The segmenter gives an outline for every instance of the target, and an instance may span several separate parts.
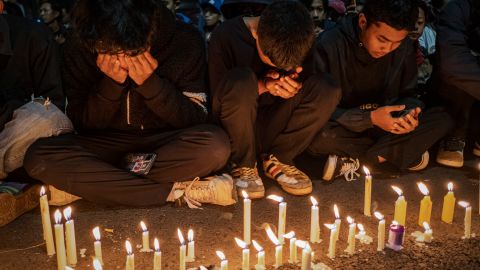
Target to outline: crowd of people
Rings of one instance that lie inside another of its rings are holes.
[[[223,205],[235,204],[238,193],[245,192],[254,200],[265,196],[264,180],[269,179],[290,195],[309,195],[313,186],[310,177],[296,166],[295,158],[303,153],[316,159],[325,181],[341,178],[351,181],[360,177],[360,167],[365,164],[374,170],[418,171],[425,169],[435,154],[437,164],[462,168],[467,137],[473,134],[473,154],[480,156],[480,132],[468,133],[475,125],[476,104],[480,96],[480,2],[475,0],[430,1],[422,0],[371,0],[346,2],[342,0],[192,0],[173,1],[145,0],[0,1],[0,51],[0,180],[0,226],[36,206],[36,181],[49,185],[52,204],[62,205],[80,198],[99,203],[138,206],[160,205],[171,202],[195,208],[204,203]],[[438,152],[431,151],[438,144]]]

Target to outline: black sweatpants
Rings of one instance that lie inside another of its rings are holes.
[[[196,177],[206,176],[224,167],[230,155],[230,150],[228,138],[223,130],[213,125],[200,125],[185,129],[161,133],[139,134],[100,131],[92,133],[77,135],[71,134],[41,139],[34,143],[27,152],[24,162],[24,166],[29,174],[33,177],[67,192],[81,197],[87,200],[100,203],[139,206],[159,205],[164,203],[172,187],[172,182],[190,180]],[[142,177],[135,175],[120,167],[120,163],[127,153],[154,153],[158,154],[156,160],[148,175]]]
[[[231,141],[232,156],[231,161],[240,167],[254,167],[257,155],[262,153],[273,154],[282,162],[288,164],[293,164],[293,159],[307,148],[315,135],[326,123],[340,100],[341,91],[331,79],[325,75],[312,75],[303,83],[303,87],[294,97],[287,99],[276,97],[266,93],[259,96],[257,75],[249,68],[236,68],[229,71],[213,92],[212,102],[214,118],[227,132]]]
[[[459,137],[465,139],[467,135],[469,128],[470,121],[472,110],[474,103],[480,102],[472,96],[466,92],[462,90],[452,86],[443,86],[443,91],[439,93],[446,104],[447,110],[455,121],[455,129],[454,127],[448,135],[455,137]]]
[[[446,134],[451,129],[453,122],[448,114],[438,109],[433,109],[421,113],[419,117],[419,125],[415,130],[410,133],[402,135],[398,135],[386,132],[376,127],[363,132],[354,132],[347,129],[336,122],[329,122],[316,137],[308,149],[309,153],[315,155],[335,154],[341,156],[347,156],[355,158],[364,158],[367,163],[378,163],[378,155],[384,158],[392,165],[402,170],[412,166],[414,162],[418,161],[422,154],[426,151]]]

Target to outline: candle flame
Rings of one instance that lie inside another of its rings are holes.
[[[350,224],[354,223],[354,219],[349,216],[347,216],[347,222]]]
[[[198,268],[201,270],[209,270],[207,268],[202,265]]]
[[[143,232],[147,232],[148,230],[144,222],[142,221],[141,220],[140,225],[141,227]]]
[[[252,240],[252,243],[254,247],[258,252],[263,251],[263,247],[257,242],[254,240]]]
[[[267,197],[267,198],[275,201],[280,203],[283,202],[284,199],[282,197],[275,195],[270,195],[268,196]]]
[[[365,230],[364,231],[364,226],[363,225],[359,223],[358,225],[357,223],[357,226],[360,231],[360,232],[364,232]]]
[[[419,189],[424,196],[428,196],[429,195],[429,191],[425,184],[421,182],[418,182],[417,184]]]
[[[339,210],[336,204],[334,204],[334,212],[336,219],[339,219],[340,217]]]
[[[403,194],[403,192],[399,187],[395,186],[391,185],[393,186],[391,186],[394,191],[400,196],[404,195]]]
[[[130,242],[131,241],[126,240],[125,243],[126,250],[128,255],[131,255],[132,253],[132,246]]]
[[[423,228],[424,226],[425,231],[431,230],[430,226],[429,226],[428,222],[424,221],[423,224]]]
[[[180,229],[177,229],[177,232],[179,240],[181,245],[184,245],[185,244],[185,240],[182,233]]]
[[[363,166],[363,169],[366,175],[366,176],[370,176],[370,172],[368,168],[365,166]]]
[[[240,248],[245,249],[247,248],[247,244],[243,241],[240,239],[236,237],[234,238],[237,244]]]
[[[267,226],[266,229],[267,234],[269,238],[276,246],[280,245],[280,243],[278,239],[272,230],[270,226]]]
[[[194,239],[194,233],[192,229],[189,229],[187,236],[189,242],[192,242]]]
[[[59,209],[57,209],[54,214],[55,224],[60,224],[62,220],[62,215]]]
[[[384,219],[384,215],[383,215],[379,212],[375,211],[377,212],[374,212],[375,217],[380,220],[383,220]]]
[[[284,237],[288,239],[295,238],[295,233],[294,231],[290,231],[289,233],[283,235]]]
[[[45,187],[43,185],[40,190],[40,196],[44,196],[46,193]]]
[[[64,209],[63,212],[64,217],[66,221],[70,220],[71,219],[71,215],[72,211],[71,207],[68,207]]]
[[[312,196],[311,195],[310,199],[313,206],[318,206],[318,201]]]
[[[244,199],[248,199],[249,198],[248,193],[244,190],[242,190],[242,195]]]
[[[159,241],[156,237],[154,240],[154,248],[156,252],[159,252],[160,250],[160,246]]]
[[[295,243],[296,246],[300,248],[305,249],[305,248],[309,247],[308,242],[306,241],[301,240],[297,240]]]
[[[216,251],[216,255],[218,256],[221,261],[227,260],[226,259],[225,254],[221,251]]]
[[[100,241],[101,238],[100,233],[99,227],[98,226],[96,227],[92,230],[94,237],[96,241]]]
[[[398,226],[399,224],[397,221],[393,220],[392,223],[393,226]]]
[[[101,270],[103,269],[99,260],[98,259],[94,259],[93,262],[93,264],[94,270]]]
[[[463,201],[459,201],[458,204],[463,207],[465,207],[465,208],[470,206],[471,205],[467,202]]]
[[[336,225],[334,224],[324,224],[324,226],[331,230],[336,229]]]
[[[447,186],[448,187],[448,191],[450,192],[453,191],[453,183],[451,182],[449,182]]]

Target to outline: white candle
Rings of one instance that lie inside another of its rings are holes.
[[[429,243],[431,242],[433,237],[432,236],[433,232],[428,223],[426,222],[424,222],[423,225],[425,230],[424,235],[424,242]]]
[[[302,248],[302,253],[301,270],[311,270],[311,263],[313,259],[312,253],[313,253],[308,243],[305,241],[298,240],[297,242],[296,240],[296,246]]]
[[[339,238],[339,234],[341,226],[341,221],[340,217],[339,210],[336,204],[334,204],[334,209],[335,219],[336,217],[335,223],[336,230],[335,232],[336,234],[335,237],[337,241]]]
[[[465,208],[464,227],[464,239],[468,239],[471,238],[471,215],[472,209],[469,203],[464,201],[462,201],[458,202],[459,205]]]
[[[181,229],[177,229],[177,232],[180,243],[179,254],[179,269],[181,270],[185,270],[186,268],[186,249],[185,240],[181,231],[179,230]]]
[[[94,270],[103,270],[102,264],[99,260],[95,258],[93,261],[93,264]]]
[[[68,207],[64,209],[64,217],[66,221],[65,225],[66,233],[66,249],[67,261],[68,265],[72,266],[72,267],[76,265],[77,264],[76,243],[75,235],[74,222],[71,218],[71,214],[72,210],[71,207]]]
[[[220,265],[220,270],[228,270],[228,261],[225,256],[223,252],[221,251],[216,251],[216,253],[220,260],[221,260]]]
[[[364,171],[366,175],[365,178],[364,205],[364,215],[370,217],[371,215],[371,202],[372,182],[372,177],[370,174],[370,172],[367,167],[363,166]]]
[[[257,264],[255,265],[255,269],[258,270],[264,270],[266,269],[265,264],[265,252],[261,246],[254,240],[252,242],[254,246],[258,253],[257,254]]]
[[[243,202],[244,210],[244,241],[249,245],[251,242],[251,201],[248,197],[248,194],[243,190],[242,189],[242,194],[244,198]]]
[[[55,249],[52,230],[50,214],[49,209],[48,198],[46,194],[45,188],[46,187],[42,186],[40,192],[40,205],[42,221],[43,232],[43,236],[46,244],[47,254],[49,256],[51,256],[55,254]]]
[[[126,239],[125,245],[127,253],[126,264],[125,270],[134,270],[135,267],[134,262],[134,255],[132,251],[132,247],[130,242],[127,240]]]
[[[149,243],[149,232],[144,222],[142,221],[141,220],[140,225],[142,229],[142,247],[141,251],[144,252],[149,252],[151,251]]]
[[[188,262],[194,262],[195,260],[195,247],[194,234],[192,229],[189,229],[188,234],[188,244],[186,260]]]
[[[374,214],[379,221],[378,227],[378,231],[377,235],[378,239],[377,247],[377,251],[383,251],[385,247],[385,221],[384,216],[380,213],[379,212],[375,212]]]
[[[313,243],[320,243],[320,235],[319,214],[319,209],[317,200],[313,197],[311,196],[310,198],[312,203],[311,210],[311,217],[310,238],[310,242]]]
[[[346,251],[349,255],[353,255],[355,252],[355,243],[356,227],[356,223],[354,223],[354,220],[349,216],[348,215],[347,220],[349,224],[348,244]]]
[[[95,257],[103,266],[103,260],[102,253],[100,231],[98,226],[92,230],[95,239],[94,246]]]
[[[64,270],[66,266],[65,240],[64,235],[64,231],[63,224],[61,224],[62,218],[61,212],[57,209],[54,214],[55,222],[54,228],[55,234],[55,241],[57,257],[57,266],[59,270]]]
[[[154,264],[154,270],[161,270],[162,268],[162,254],[160,250],[160,247],[159,242],[157,238],[155,238],[154,241],[154,247],[155,251],[154,256],[154,261],[153,266]]]
[[[250,251],[247,244],[243,241],[238,238],[235,238],[235,240],[237,244],[241,249],[242,247],[242,270],[249,270],[250,268]]]
[[[282,245],[284,244],[284,240],[283,236],[285,233],[286,220],[286,216],[287,204],[282,197],[275,195],[270,195],[266,198],[279,202],[279,208],[278,229],[278,237],[277,235],[278,240]]]
[[[336,224],[325,224],[326,227],[330,229],[330,236],[329,247],[327,256],[331,259],[333,259],[335,258],[336,246],[336,233],[337,229],[335,225]]]
[[[266,230],[267,234],[270,239],[275,245],[275,263],[274,267],[277,268],[278,268],[283,265],[283,247],[279,240],[275,235],[270,226],[267,226]]]
[[[297,239],[295,237],[295,233],[292,231],[284,235],[284,238],[290,239],[289,254],[289,263],[296,264],[297,262],[297,252],[296,243]]]

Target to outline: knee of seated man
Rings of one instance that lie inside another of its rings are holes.
[[[309,77],[304,83],[301,92],[305,92],[303,94],[312,96],[312,98],[320,100],[327,100],[331,101],[335,105],[340,101],[341,97],[341,89],[337,82],[329,75],[325,73],[319,74],[314,74]]]
[[[43,180],[45,179],[41,179],[41,175],[47,170],[48,163],[45,157],[42,153],[44,149],[44,146],[48,144],[51,138],[41,138],[35,142],[28,148],[26,153],[24,159],[23,165],[28,174],[32,177],[38,179]]]

